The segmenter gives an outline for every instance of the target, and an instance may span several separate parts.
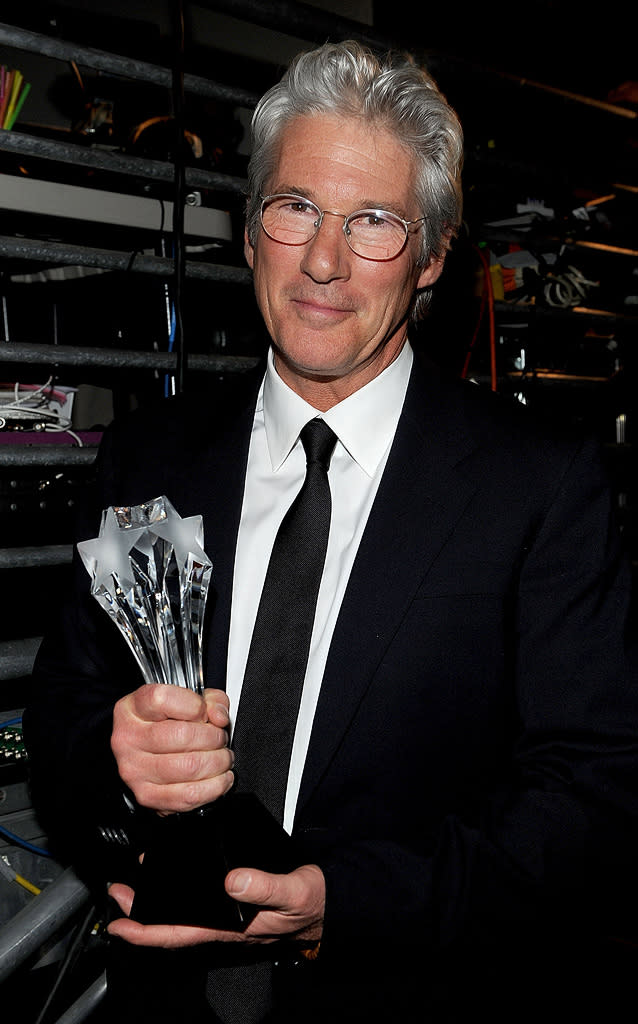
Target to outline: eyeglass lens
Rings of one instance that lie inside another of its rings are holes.
[[[356,212],[345,219],[345,233],[349,246],[356,254],[373,259],[389,259],[397,255],[405,244],[407,230],[403,222],[391,212],[376,210],[364,210]],[[315,235],[321,218],[321,212],[314,204],[297,197],[277,196],[262,205],[262,223],[265,231],[271,238],[284,244],[299,245],[306,243]]]

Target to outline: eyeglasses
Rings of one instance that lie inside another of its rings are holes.
[[[302,245],[308,243],[318,232],[326,214],[343,218],[343,231],[350,249],[359,256],[371,260],[388,260],[397,256],[405,245],[410,225],[423,223],[425,217],[412,220],[405,220],[392,212],[381,209],[361,209],[346,215],[332,211],[321,209],[304,197],[292,194],[275,194],[262,198],[260,217],[263,229],[271,239],[289,245]]]

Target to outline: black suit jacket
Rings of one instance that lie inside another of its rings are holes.
[[[612,927],[601,915],[627,896],[638,817],[638,707],[636,673],[626,651],[629,580],[596,447],[535,424],[527,411],[472,384],[448,381],[416,361],[391,454],[360,546],[335,630],[318,703],[295,820],[295,835],[327,877],[325,936],[312,978],[322,979],[311,1005],[351,1007],[342,1019],[368,1019],[395,994],[388,1020],[456,1019],[466,999],[484,1001],[495,1019],[508,1019],[514,991],[518,1014],[535,1003],[541,977],[573,981],[565,963],[582,938]],[[206,685],[224,687],[233,562],[256,385],[248,380],[230,385],[205,410],[169,403],[112,427],[102,445],[97,482],[79,533],[95,537],[101,508],[167,495],[182,516],[202,513],[213,578],[206,649]],[[141,681],[112,624],[88,596],[88,575],[78,565],[68,610],[40,652],[35,674],[36,693],[25,722],[36,802],[61,855],[90,871],[95,852],[82,854],[93,822],[108,814],[118,782],[108,744],[112,703]],[[530,986],[521,1002],[519,986]]]

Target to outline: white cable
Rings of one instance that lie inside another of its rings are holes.
[[[47,424],[45,427],[45,433],[55,432],[66,433],[74,439],[79,447],[84,447],[83,441],[77,433],[70,428],[70,420],[68,426],[60,425],[56,426]]]
[[[82,440],[76,432],[71,429],[72,419],[63,417],[60,409],[52,409],[43,407],[51,401],[51,396],[44,393],[51,384],[53,379],[51,375],[45,383],[32,391],[25,392],[21,398],[19,391],[22,386],[18,381],[14,385],[14,402],[0,403],[0,426],[4,427],[7,421],[5,417],[15,420],[41,422],[45,432],[67,432],[80,448],[84,446]]]
[[[30,400],[32,400],[43,393],[52,383],[53,377],[50,375],[47,381],[36,389],[32,391],[30,390],[26,392],[23,398],[20,398],[19,394],[19,390],[22,385],[17,381],[14,385],[14,402],[17,404],[23,404]]]

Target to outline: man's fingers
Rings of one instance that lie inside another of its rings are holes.
[[[172,784],[166,783],[141,782],[135,786],[134,790],[138,803],[142,806],[151,808],[161,812],[186,812],[215,801],[226,794],[233,787],[234,775],[231,770],[199,780]]]
[[[222,691],[210,689],[204,690],[204,698],[208,715],[208,720],[213,724],[223,729],[227,729],[230,723],[229,704],[229,700],[227,694]]]
[[[111,921],[107,928],[109,934],[120,938],[132,944],[165,948],[177,948],[196,945],[209,941],[222,939],[239,941],[239,937],[225,932],[217,932],[209,929],[191,926],[171,925],[145,925],[129,918],[133,904],[134,892],[129,886],[119,883],[113,883],[109,888],[109,894],[120,908],[125,916]],[[161,893],[157,897],[161,899]]]
[[[226,877],[225,886],[227,892],[235,899],[267,908],[274,909],[283,914],[294,915],[312,912],[323,899],[325,892],[324,875],[316,865],[305,865],[287,874],[277,874],[246,868],[233,869]]]
[[[111,898],[115,901],[126,916],[128,917],[130,914],[134,896],[134,890],[129,886],[119,883],[114,883],[109,886],[108,893]]]
[[[133,945],[172,949],[198,945],[202,943],[212,941],[217,937],[217,933],[201,928],[167,925],[144,925],[125,917],[112,921],[108,926],[108,931],[110,935],[120,938]]]
[[[127,747],[122,750],[112,743],[121,771],[131,764],[137,770],[145,773],[149,780],[161,784],[177,783],[206,778],[221,774],[231,769],[234,763],[234,753],[225,743],[219,747],[207,746],[200,749],[188,746],[176,749],[129,751]]]
[[[144,684],[128,696],[131,700],[133,712],[146,721],[160,721],[166,718],[173,718],[189,721],[207,721],[206,703],[198,694],[184,687],[166,685],[158,684]],[[126,696],[121,702],[127,702]]]
[[[108,932],[132,944],[172,948],[195,945],[206,942],[257,943],[270,943],[282,937],[294,937],[314,942],[319,941],[322,935],[325,898],[325,883],[323,874],[317,865],[305,865],[286,875],[276,875],[254,869],[234,869],[226,878],[226,890],[236,898],[253,903],[262,907],[248,927],[242,932],[226,931],[184,925],[144,925],[129,918],[134,892],[124,884],[112,884],[108,892],[126,916],[111,921],[108,926]]]
[[[280,907],[278,900],[280,896],[280,890],[279,879],[286,877],[251,869],[233,869],[227,876],[225,882],[225,888],[229,895],[238,900],[251,903],[260,906],[275,906]]]
[[[145,752],[153,754],[169,754],[184,751],[207,751],[219,749],[228,746],[228,735],[225,729],[217,727],[209,722],[193,722],[174,719],[165,719],[158,721],[145,723],[144,730],[140,735],[140,744]],[[115,732],[112,743],[114,750],[118,753],[131,745],[130,733]]]

